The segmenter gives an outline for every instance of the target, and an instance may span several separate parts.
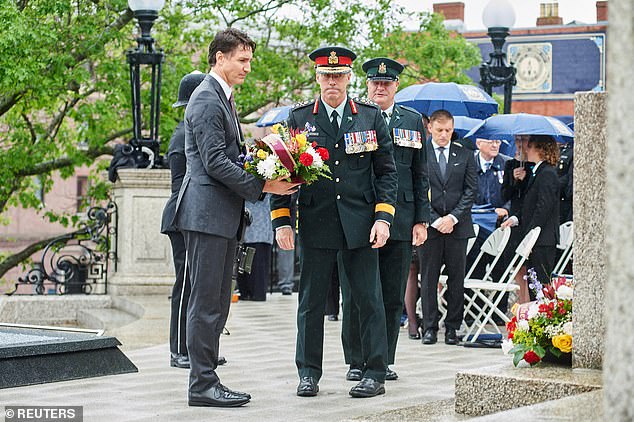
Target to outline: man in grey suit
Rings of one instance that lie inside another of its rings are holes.
[[[246,403],[252,398],[249,394],[232,391],[221,384],[216,372],[220,334],[226,322],[230,304],[232,271],[237,239],[246,200],[256,201],[265,192],[286,195],[294,192],[297,185],[283,180],[261,180],[248,173],[236,163],[243,148],[243,138],[233,100],[232,87],[242,83],[251,69],[250,65],[256,45],[245,32],[229,28],[217,33],[209,46],[208,60],[211,70],[192,95],[185,111],[185,149],[187,169],[180,191],[176,207],[176,225],[183,234],[187,251],[187,263],[191,279],[191,294],[188,308],[187,343],[191,367],[190,372],[188,402],[190,406],[236,407]]]

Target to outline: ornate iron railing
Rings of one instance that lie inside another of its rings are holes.
[[[116,272],[117,234],[117,208],[115,202],[109,202],[105,208],[99,207],[90,208],[87,213],[87,221],[80,223],[78,231],[59,236],[48,243],[43,252],[41,262],[35,265],[28,272],[24,278],[20,277],[14,292],[18,294],[35,294],[39,295],[50,294],[106,294],[109,264],[112,260]],[[33,290],[27,291],[23,286],[31,285]]]

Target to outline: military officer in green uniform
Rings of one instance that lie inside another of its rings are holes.
[[[426,138],[421,114],[411,108],[395,104],[394,99],[399,83],[399,76],[404,67],[399,63],[388,58],[376,58],[365,62],[362,67],[365,72],[369,99],[378,104],[386,121],[393,145],[395,162],[398,173],[398,192],[395,218],[390,228],[390,237],[385,246],[379,249],[379,259],[380,277],[386,320],[388,347],[388,366],[394,363],[402,313],[404,296],[412,255],[412,245],[418,246],[424,242],[427,236],[427,228],[430,218],[430,211],[424,142]],[[351,366],[345,378],[352,381],[361,380],[365,366],[360,339],[360,323],[357,304],[351,294],[343,294],[343,314],[342,341],[346,362]],[[399,375],[387,367],[386,380],[396,380]]]
[[[352,62],[357,56],[349,49],[341,47],[325,47],[313,51],[309,56],[315,63],[316,77],[321,93],[319,98],[296,106],[290,112],[288,124],[291,129],[306,130],[308,141],[328,150],[329,156],[327,163],[332,173],[331,180],[323,178],[308,186],[301,186],[299,196],[299,234],[302,246],[300,260],[301,269],[297,323],[296,363],[300,379],[297,396],[315,396],[319,390],[318,383],[322,374],[324,321],[323,312],[333,269],[339,260],[339,270],[346,280],[341,287],[346,294],[351,294],[359,308],[361,338],[366,369],[364,376],[350,391],[352,397],[372,397],[385,392],[384,385],[387,356],[387,345],[382,294],[378,274],[378,249],[385,245],[395,211],[397,184],[397,174],[393,158],[393,147],[380,109],[370,101],[348,98],[347,87],[350,83]],[[289,198],[277,196],[271,200],[272,218],[278,244],[284,250],[294,249],[294,232],[291,227]]]

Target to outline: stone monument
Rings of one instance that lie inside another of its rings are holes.
[[[147,169],[125,169],[118,169],[118,179],[114,186],[114,200],[117,206],[117,259],[116,270],[108,281],[108,293],[114,295],[132,295],[169,294],[174,282],[174,271],[170,243],[168,237],[160,233],[162,210],[170,195],[171,176],[169,170]]]

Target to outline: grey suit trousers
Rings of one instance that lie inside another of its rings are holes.
[[[194,231],[183,231],[187,253],[187,262],[190,273],[191,289],[188,310],[187,333],[187,346],[191,367],[190,371],[189,388],[190,392],[202,392],[219,383],[219,379],[215,372],[219,349],[219,338],[227,320],[231,298],[231,291],[232,273],[236,247],[236,238],[230,239]]]

